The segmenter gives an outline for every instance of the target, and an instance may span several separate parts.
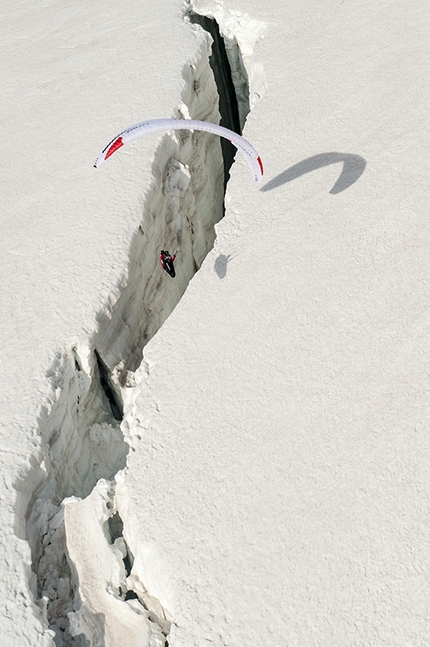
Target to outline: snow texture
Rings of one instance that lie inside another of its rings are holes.
[[[428,645],[429,389],[427,372],[429,340],[428,91],[424,73],[428,59],[428,5],[422,0],[301,1],[268,0],[258,8],[247,0],[201,0],[115,3],[56,0],[40,6],[8,0],[2,13],[2,156],[4,175],[2,222],[2,483],[2,637],[6,646],[146,647],[256,644],[417,647]],[[144,138],[123,148],[97,172],[92,166],[95,154],[121,128],[146,118],[181,116],[219,122],[218,95],[210,66],[211,38],[188,18],[191,11],[215,19],[225,40],[245,136],[262,155],[266,173],[262,188],[253,184],[245,161],[238,154],[224,200],[223,162],[218,138],[187,132]],[[162,271],[157,257],[160,249],[178,250],[175,281]]]

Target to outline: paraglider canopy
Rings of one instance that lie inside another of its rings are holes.
[[[149,133],[158,131],[181,130],[187,129],[205,131],[226,138],[237,147],[247,160],[254,175],[256,181],[260,181],[263,175],[263,167],[261,159],[257,152],[249,142],[240,135],[229,129],[212,123],[197,120],[181,119],[154,119],[136,124],[119,133],[114,139],[110,141],[97,158],[94,165],[97,169],[101,164],[126,143],[136,138]]]

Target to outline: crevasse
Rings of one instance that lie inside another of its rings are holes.
[[[118,299],[98,314],[98,330],[85,346],[65,348],[49,371],[58,396],[40,433],[42,446],[39,466],[33,469],[22,489],[24,516],[18,520],[18,531],[25,536],[31,547],[32,567],[29,582],[35,603],[57,646],[136,645],[165,646],[172,619],[168,611],[147,589],[124,532],[128,523],[123,504],[119,510],[115,495],[115,476],[125,468],[130,448],[121,429],[124,403],[134,385],[134,372],[142,362],[142,350],[173,310],[213,245],[216,223],[223,217],[225,187],[234,153],[228,146],[222,150],[220,140],[205,133],[181,131],[164,137],[155,154],[153,165],[153,183],[147,194],[140,227],[132,237],[129,269]],[[198,25],[189,27],[201,31],[199,52],[183,67],[184,91],[174,115],[216,122],[240,132],[249,110],[249,87],[245,65],[231,28],[225,42],[214,17],[199,17],[191,5],[185,20],[199,23],[214,36],[214,42]],[[178,252],[176,281],[167,280],[158,266],[158,254],[161,247]]]

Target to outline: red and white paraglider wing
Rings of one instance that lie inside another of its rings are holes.
[[[260,181],[263,175],[263,167],[261,159],[257,152],[249,142],[240,135],[224,127],[207,122],[197,120],[177,119],[156,119],[138,123],[128,128],[116,136],[103,150],[96,159],[94,166],[98,167],[116,151],[126,143],[136,138],[149,133],[158,131],[181,130],[187,129],[205,131],[225,138],[235,145],[248,161],[256,181]]]

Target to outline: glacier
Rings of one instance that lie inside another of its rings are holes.
[[[240,645],[258,640],[296,645],[427,644],[426,528],[428,392],[425,369],[428,344],[426,179],[424,74],[428,45],[424,29],[429,11],[422,0],[394,1],[389,12],[383,2],[269,2],[258,8],[243,0],[88,5],[58,1],[35,12],[25,1],[4,11],[2,123],[6,180],[3,216],[2,354],[3,504],[1,508],[3,561],[1,625],[6,645],[150,645]],[[148,116],[180,116],[219,121],[210,36],[194,22],[213,27],[215,19],[232,71],[241,129],[263,155],[268,179],[260,192],[250,181],[247,166],[238,156],[224,181],[225,165],[219,141],[199,133],[181,133],[138,142],[95,173],[90,165],[101,144],[123,126]],[[160,246],[179,251],[175,282],[163,275],[157,261]]]

